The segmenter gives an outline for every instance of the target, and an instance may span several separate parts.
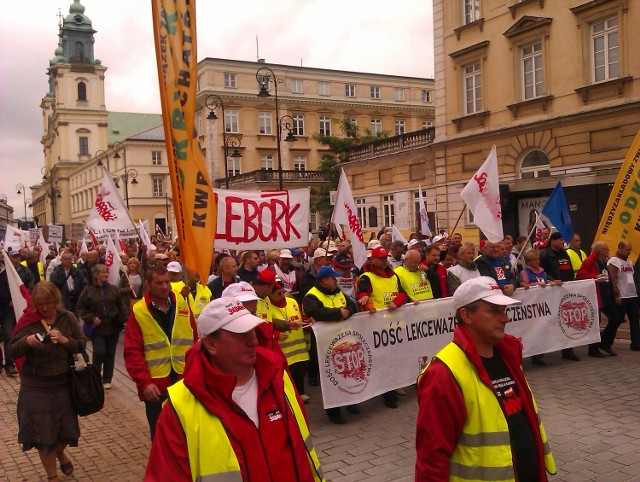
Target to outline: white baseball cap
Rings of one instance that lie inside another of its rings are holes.
[[[447,237],[443,235],[435,235],[437,236],[433,237],[433,241],[434,243],[442,241]]]
[[[238,281],[240,282],[233,283],[223,290],[222,297],[229,297],[234,298],[242,302],[249,301],[258,300],[259,298],[255,292],[254,288],[248,283],[243,281]]]
[[[409,250],[410,249],[417,244],[421,243],[420,242],[420,241],[416,239],[413,239],[409,241],[407,246]]]
[[[372,249],[376,247],[381,245],[380,241],[376,239],[372,239],[374,240],[369,241],[367,247],[368,249]]]
[[[279,255],[280,258],[283,258],[292,259],[293,257],[290,249],[281,249]]]
[[[182,273],[182,267],[179,262],[175,261],[171,261],[173,262],[168,263],[166,268],[168,272],[177,273]]]
[[[454,309],[457,310],[479,300],[483,300],[493,304],[507,306],[521,303],[521,301],[504,295],[501,289],[494,279],[486,276],[481,276],[467,281],[461,284],[455,292],[452,299]]]
[[[322,257],[326,257],[328,253],[327,252],[325,249],[321,248],[317,248],[314,252],[313,259],[316,259]]]
[[[221,298],[213,300],[203,308],[197,321],[197,326],[198,336],[201,338],[211,334],[220,329],[224,329],[234,333],[246,333],[265,321],[251,314],[242,304],[239,300],[229,297],[221,297]]]

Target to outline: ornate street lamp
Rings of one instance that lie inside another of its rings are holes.
[[[221,97],[212,93],[205,100],[205,104],[209,111],[207,118],[209,120],[215,121],[219,118],[215,112],[218,107],[222,110],[223,130],[223,145],[224,159],[225,188],[229,189],[228,161],[229,157],[236,159],[241,157],[239,150],[241,146],[241,140],[236,136],[228,136],[227,134],[225,108]],[[229,153],[230,148],[234,149],[231,157]]]

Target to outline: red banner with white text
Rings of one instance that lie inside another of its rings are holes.
[[[282,191],[240,191],[221,189],[214,189],[218,207],[217,230],[215,245],[216,249],[261,249],[302,247],[308,245],[310,202],[310,189]]]

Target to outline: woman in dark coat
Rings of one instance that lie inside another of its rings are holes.
[[[128,310],[124,305],[122,296],[118,287],[112,285],[108,282],[109,274],[108,269],[105,265],[97,264],[92,268],[93,284],[86,287],[81,294],[76,306],[77,315],[84,323],[83,331],[91,338],[93,349],[93,364],[101,371],[104,388],[110,390],[114,369],[116,351],[120,333],[126,321]]]
[[[73,474],[73,465],[65,453],[66,446],[77,447],[80,434],[78,418],[71,405],[69,380],[69,371],[73,354],[82,352],[87,344],[75,315],[63,307],[59,290],[49,281],[41,281],[32,289],[31,298],[36,311],[25,311],[16,326],[10,345],[11,354],[18,362],[22,361],[17,411],[19,427],[18,440],[23,446],[24,452],[36,447],[49,480],[57,480],[56,457],[60,462],[60,468],[65,475]]]

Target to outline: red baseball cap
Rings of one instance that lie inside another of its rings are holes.
[[[388,254],[387,250],[382,246],[376,246],[372,251],[371,257],[380,258],[386,258]]]

